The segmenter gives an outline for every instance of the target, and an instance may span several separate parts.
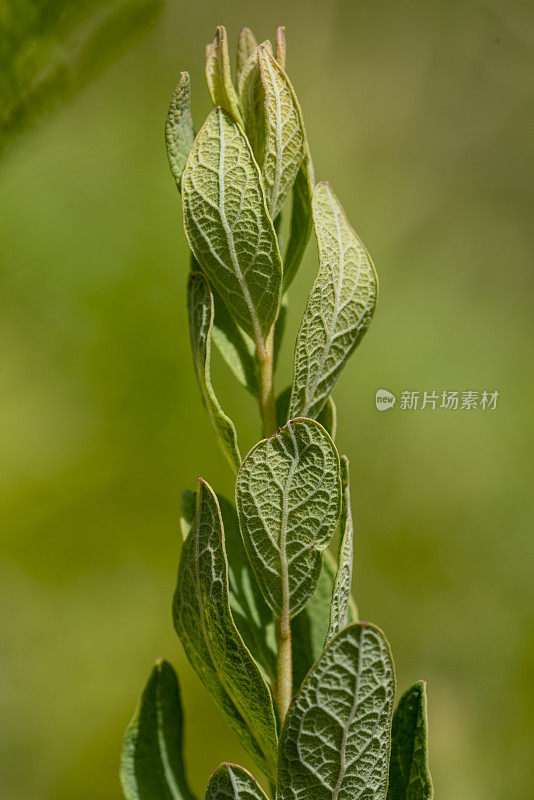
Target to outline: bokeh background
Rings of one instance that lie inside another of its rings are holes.
[[[376,262],[382,292],[374,322],[338,385],[339,447],[351,457],[357,544],[355,593],[363,617],[379,623],[391,639],[401,690],[420,677],[429,681],[432,771],[439,800],[500,800],[529,796],[532,786],[534,638],[532,595],[532,331],[532,190],[534,175],[534,15],[531,4],[517,0],[352,1],[243,3],[211,0],[201,3],[134,3],[134,36],[126,38],[120,15],[81,55],[72,56],[85,24],[65,17],[58,2],[8,4],[0,3],[0,26],[16,6],[20,29],[11,54],[4,48],[4,76],[23,65],[18,77],[30,87],[49,60],[71,69],[56,104],[53,87],[14,120],[0,165],[0,346],[1,550],[0,577],[0,795],[7,800],[119,800],[118,767],[121,736],[156,657],[167,656],[179,670],[186,712],[187,755],[193,787],[201,794],[211,771],[222,759],[249,762],[187,663],[172,630],[170,607],[179,553],[178,510],[180,493],[202,475],[221,491],[231,493],[231,478],[201,405],[189,354],[184,302],[187,258],[178,199],[166,162],[162,122],[180,69],[190,69],[197,127],[210,107],[203,77],[203,48],[220,22],[226,24],[233,44],[241,26],[251,25],[261,40],[273,35],[276,24],[287,25],[288,70],[301,100],[318,178],[330,180]],[[375,411],[374,394],[378,390],[499,390],[497,411]],[[256,411],[218,363],[214,375],[223,404],[238,422],[243,451],[259,435]],[[291,318],[277,385],[289,382],[292,341],[317,264],[313,241],[291,295]]]

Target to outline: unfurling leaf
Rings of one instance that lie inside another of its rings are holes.
[[[268,210],[272,219],[276,219],[292,187],[301,164],[304,160],[306,147],[306,138],[299,105],[292,86],[283,70],[273,56],[264,46],[260,45],[257,50],[258,61],[265,99],[265,139],[262,166],[262,171]]]
[[[393,717],[392,730],[392,737],[389,778],[388,800],[431,800],[434,796],[433,786],[428,764],[428,732],[426,683],[420,680],[404,693],[400,699]]]
[[[267,604],[260,590],[245,551],[235,507],[225,498],[218,496],[224,528],[226,550],[228,561],[230,606],[235,623],[246,645],[263,672],[268,681],[274,681],[276,676],[276,652],[275,629],[273,612]]]
[[[194,139],[194,131],[190,105],[190,78],[188,72],[183,72],[172,96],[165,124],[165,135],[169,165],[179,190],[182,176]]]
[[[182,178],[184,225],[189,243],[197,260],[235,319],[256,342],[266,339],[275,320],[279,306],[282,272],[281,261],[276,235],[265,204],[260,175],[248,142],[240,127],[223,110],[215,109],[208,117],[196,139]]]
[[[286,67],[286,45],[285,26],[278,26],[276,33],[276,59],[279,64],[284,71]]]
[[[182,551],[173,606],[174,624],[190,662],[222,711],[241,742],[265,773],[272,776],[276,762],[277,744],[276,723],[271,695],[259,669],[236,628],[229,605],[228,570],[222,520],[217,498],[207,483],[200,479],[198,485],[196,517]]]
[[[301,165],[293,184],[292,209],[289,237],[284,258],[283,290],[287,291],[297,272],[301,262],[313,227],[312,210],[313,182],[311,175],[311,166],[307,157]]]
[[[194,796],[188,786],[183,759],[183,716],[178,681],[172,666],[166,661],[160,660],[156,664],[143,692],[138,709],[128,727],[124,738],[121,759],[120,778],[125,800],[194,800]]]
[[[241,458],[237,442],[237,436],[234,424],[223,411],[214,392],[211,382],[210,368],[211,350],[211,339],[214,317],[214,303],[212,294],[206,278],[199,272],[190,274],[188,282],[188,305],[191,346],[196,373],[204,404],[220,440],[222,448],[232,468],[237,472],[241,462]]]
[[[248,453],[241,466],[236,479],[236,499],[241,530],[247,554],[265,599],[276,614],[297,615],[314,592],[321,568],[323,550],[327,547],[339,519],[341,498],[341,488],[338,453],[332,440],[319,423],[306,419],[297,419],[290,422],[269,439],[262,440]]]
[[[204,800],[267,800],[267,797],[253,776],[243,768],[237,765],[229,763],[225,763],[220,766],[212,776],[208,784]]]
[[[228,51],[227,34],[224,26],[218,26],[213,42],[206,47],[206,80],[211,97],[215,106],[222,106],[238,123],[243,124],[237,94],[232,81]]]
[[[243,27],[239,34],[237,47],[236,66],[237,83],[235,84],[239,87],[241,81],[241,77],[249,61],[255,53],[257,46],[257,42],[253,33],[249,27]]]
[[[342,496],[341,523],[341,534],[336,575],[331,600],[331,606],[329,626],[327,637],[327,642],[331,640],[346,624],[350,604],[353,566],[353,525],[350,496],[349,460],[343,455],[340,459],[341,474],[343,491]]]
[[[368,800],[386,800],[392,706],[395,687],[394,669],[389,646],[382,632],[374,626],[364,623],[348,626],[334,638],[309,673],[288,711],[281,734],[277,800],[342,800],[356,798]]]
[[[327,183],[319,183],[313,192],[313,217],[318,244],[320,267],[304,315],[297,339],[292,394],[289,413],[291,417],[301,415],[316,418],[333,388],[345,363],[369,326],[377,299],[377,278],[370,256],[350,225],[338,200]]]

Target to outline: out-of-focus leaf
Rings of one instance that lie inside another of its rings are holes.
[[[297,272],[301,262],[310,237],[313,225],[312,210],[313,180],[311,176],[311,165],[308,157],[302,163],[297,174],[293,185],[291,218],[289,236],[284,257],[283,291],[287,291]]]
[[[143,692],[139,706],[125,733],[122,750],[120,774],[121,785],[126,800],[194,800],[194,796],[188,785],[183,758],[183,715],[178,682],[173,668],[168,662],[160,660],[156,664]]]
[[[221,297],[234,318],[257,343],[266,339],[277,316],[281,290],[282,268],[277,239],[266,206],[259,172],[246,137],[237,123],[221,109],[215,109],[210,114],[196,138],[182,178],[182,194],[185,231],[195,257]]]
[[[208,784],[204,800],[267,800],[267,797],[253,776],[243,768],[237,765],[229,763],[225,763],[220,766],[212,776]]]
[[[227,34],[224,26],[218,26],[213,42],[206,49],[206,80],[214,106],[220,106],[228,112],[233,117],[235,121],[243,125],[243,121],[235,88],[232,81],[228,51]]]
[[[428,730],[426,684],[420,680],[404,693],[400,699],[393,717],[391,753],[390,759],[388,800],[431,800],[434,796],[433,786],[428,764]]]
[[[327,643],[343,628],[346,623],[350,605],[353,564],[353,525],[350,496],[349,459],[343,455],[340,460],[342,487],[341,533],[337,568],[331,600],[331,607]]]
[[[253,56],[257,47],[257,42],[253,33],[250,28],[244,26],[239,33],[236,56],[236,66],[237,86],[239,87],[242,75],[249,61]]]
[[[214,307],[213,296],[207,281],[202,273],[196,272],[189,275],[187,291],[191,346],[196,373],[203,401],[219,439],[223,450],[232,468],[237,472],[241,462],[241,458],[237,441],[237,436],[234,424],[221,408],[212,386],[210,370],[211,354],[211,338],[214,316]]]
[[[308,799],[323,800],[364,797],[368,800],[384,800],[387,791],[392,709],[395,686],[394,668],[389,645],[383,633],[373,625],[363,623],[349,626],[339,633],[329,644],[306,678],[287,714],[281,734],[280,745],[277,799],[282,800]]]
[[[189,533],[195,516],[196,506],[196,497],[195,493],[189,490],[183,490],[181,497],[180,531],[181,530],[183,540],[185,541]]]
[[[276,370],[284,335],[287,318],[289,301],[287,296],[284,296],[281,301],[279,313],[275,325],[273,348],[273,369]]]
[[[291,417],[300,416],[317,417],[334,386],[344,365],[370,324],[377,298],[377,278],[370,256],[350,225],[341,205],[328,184],[323,182],[316,185],[313,196],[313,217],[318,244],[320,267],[305,310],[297,339],[292,394],[289,413]]]
[[[265,599],[276,614],[294,616],[302,609],[315,590],[321,569],[322,553],[327,546],[338,522],[340,513],[341,489],[338,454],[332,439],[318,423],[307,419],[298,419],[290,422],[273,436],[258,443],[244,459],[236,479],[236,500],[241,530],[247,554]]]
[[[273,612],[266,603],[260,590],[245,551],[235,507],[225,498],[218,496],[224,526],[226,550],[228,558],[230,606],[235,623],[246,645],[269,681],[274,682],[276,674],[276,638]]]
[[[165,137],[170,168],[179,190],[181,186],[181,179],[194,139],[194,130],[190,104],[190,78],[188,72],[182,72],[178,83],[172,95],[165,125]]]
[[[4,150],[7,144],[80,88],[142,34],[146,32],[162,7],[162,0],[79,0],[75,3],[64,0],[4,0],[1,6],[0,85],[0,152]]]
[[[258,61],[265,100],[265,140],[261,164],[268,210],[273,221],[278,216],[292,187],[306,151],[306,137],[299,104],[292,86],[286,74],[267,48],[260,44],[257,50]]]
[[[284,71],[286,67],[286,43],[285,26],[278,26],[276,33],[276,59],[280,66]]]
[[[234,622],[229,603],[228,570],[223,525],[218,501],[213,491],[205,481],[199,479],[197,495],[197,513],[190,533],[182,550],[173,607],[174,624],[190,662],[222,711],[241,742],[263,771],[272,777],[276,762],[277,744],[277,730],[271,694],[259,669],[244,642]]]
[[[254,344],[250,338],[235,322],[219,294],[213,290],[215,309],[215,316],[212,334],[212,338],[221,354],[235,376],[244,387],[255,397],[259,397],[259,387]]]

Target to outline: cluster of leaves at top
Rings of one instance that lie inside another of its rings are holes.
[[[193,358],[204,404],[236,478],[235,506],[200,479],[196,493],[183,493],[181,526],[184,539],[173,606],[174,625],[192,665],[278,800],[429,800],[434,796],[427,761],[426,684],[418,682],[401,697],[394,715],[395,674],[389,645],[381,629],[359,620],[351,595],[353,539],[348,460],[335,449],[336,413],[331,392],[344,365],[369,325],[377,298],[377,279],[369,254],[350,225],[329,183],[315,181],[299,103],[285,71],[284,28],[277,29],[275,52],[268,41],[258,45],[250,29],[240,31],[237,54],[237,87],[232,81],[225,28],[219,27],[207,51],[206,79],[215,106],[195,137],[191,115],[189,75],[183,72],[172,98],[165,129],[170,166],[182,199],[184,227],[192,253],[188,303]],[[182,755],[183,723],[177,676],[169,663],[157,662],[124,740],[120,780],[127,800],[192,800]],[[297,270],[312,229],[318,243],[319,267],[296,341],[293,384],[275,399],[272,376],[284,328],[287,290]],[[242,460],[236,429],[216,397],[209,374],[212,339],[236,377],[258,401],[265,437]],[[206,789],[205,800],[265,800],[266,794],[244,768],[226,762],[215,771]],[[280,218],[291,205],[287,241],[281,255]],[[326,548],[339,528],[338,559]]]

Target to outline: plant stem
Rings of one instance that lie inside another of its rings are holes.
[[[260,377],[260,396],[259,401],[261,418],[262,418],[264,436],[268,437],[276,433],[277,427],[275,394],[274,390],[273,367],[273,356],[274,324],[270,333],[265,342],[260,342],[257,346],[257,354]]]
[[[291,629],[289,613],[285,612],[278,618],[276,627],[277,643],[277,675],[276,702],[280,723],[282,725],[291,702],[293,690],[292,687],[292,652]]]

